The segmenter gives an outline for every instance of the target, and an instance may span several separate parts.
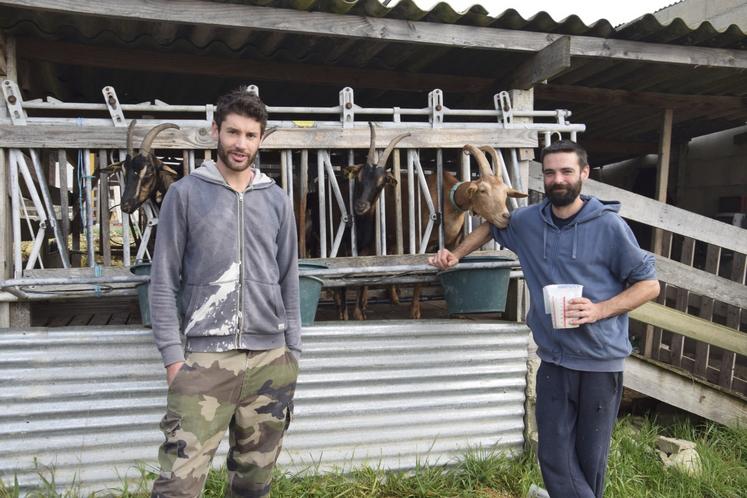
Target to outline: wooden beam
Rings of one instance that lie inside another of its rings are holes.
[[[121,0],[103,3],[98,0],[0,0],[0,5],[63,13],[69,15],[105,17],[130,20],[258,30],[320,36],[392,41],[426,45],[528,52],[537,52],[564,35],[516,30],[347,15],[194,0],[149,1],[145,0]],[[747,69],[747,52],[743,50],[671,45],[585,36],[571,36],[571,56],[617,60],[642,61],[699,66]]]
[[[353,68],[325,65],[283,63],[161,52],[156,51],[81,44],[56,41],[52,43],[46,40],[24,37],[18,39],[18,50],[22,58],[78,66],[121,69],[136,71],[240,78],[252,81],[286,81],[334,85],[340,87],[368,88],[403,91],[422,91],[437,88],[450,92],[463,93],[479,93],[494,89],[494,80],[487,78],[441,74],[432,74]]]
[[[508,86],[510,88],[526,90],[544,81],[559,75],[568,70],[571,66],[570,46],[571,46],[570,36],[562,36],[535,54],[527,61],[522,64],[514,71],[513,76]]]
[[[742,109],[747,111],[747,97],[707,95],[690,95],[635,91],[553,84],[538,86],[535,90],[535,97],[539,100],[546,100],[558,102],[590,104],[598,106],[612,107],[623,106],[638,106],[652,109],[685,108],[690,109],[737,110]]]
[[[663,204],[653,200],[619,188],[589,179],[584,182],[582,192],[607,200],[618,200],[622,204],[620,213],[623,217],[685,236],[710,244],[714,244],[720,247],[742,253],[747,245],[747,230],[718,221],[671,205]],[[530,166],[530,181],[529,188],[544,193],[544,187],[540,163],[533,162]]]
[[[126,131],[121,128],[97,126],[81,127],[70,125],[30,125],[24,126],[0,125],[0,143],[9,148],[58,148],[121,149],[126,147]],[[511,129],[493,129],[447,128],[435,129],[413,128],[386,128],[377,131],[377,140],[386,143],[400,133],[407,131],[413,134],[401,141],[396,148],[461,148],[467,143],[489,144],[495,147],[505,147],[532,148],[537,146],[537,133],[531,130]],[[369,128],[360,127],[351,129],[333,128],[305,128],[281,129],[270,135],[262,144],[262,149],[325,149],[368,148],[370,144]],[[216,145],[207,127],[183,127],[179,130],[170,129],[160,133],[152,146],[159,149],[213,149]],[[134,143],[140,143],[150,128],[145,126],[136,126],[133,135]]]
[[[592,157],[598,154],[622,154],[628,156],[637,155],[656,154],[658,150],[658,144],[654,142],[636,142],[608,140],[589,138],[581,134],[579,142],[589,153]],[[537,91],[538,87],[535,87],[535,92]]]
[[[747,403],[743,397],[730,394],[695,377],[665,364],[642,359],[636,355],[626,358],[624,376],[624,385],[633,390],[713,421],[732,427],[744,427],[747,422]]]
[[[731,328],[652,302],[648,302],[628,313],[631,318],[700,341],[743,355],[747,355],[747,334],[743,333]]]
[[[0,278],[7,279],[12,276],[12,266],[13,262],[12,251],[13,239],[11,235],[12,219],[8,192],[10,191],[9,186],[9,177],[7,159],[7,149],[0,148]],[[10,305],[6,302],[0,302],[0,329],[10,327]]]

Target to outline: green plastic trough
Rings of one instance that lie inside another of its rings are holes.
[[[312,276],[301,276],[299,280],[300,286],[301,313],[302,325],[307,326],[313,324],[320,295],[322,286],[322,280]],[[151,320],[149,304],[149,282],[137,284],[136,288],[138,292],[138,302],[143,325],[147,327],[151,327]],[[151,265],[149,262],[131,266],[130,271],[136,275],[150,275]],[[326,265],[309,263],[299,263],[299,269],[326,269]]]
[[[457,266],[438,273],[443,289],[449,315],[463,314],[505,312],[505,309],[511,268],[461,268]],[[500,256],[475,256],[462,258],[459,263],[481,263],[505,261],[511,261],[512,258]]]

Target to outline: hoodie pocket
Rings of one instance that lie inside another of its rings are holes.
[[[623,328],[617,317],[612,317],[589,324],[585,325],[588,336],[588,352],[592,358],[609,359],[627,356],[630,352],[630,347],[627,335],[627,329],[623,331]]]
[[[247,279],[244,286],[243,299],[244,329],[249,332],[263,334],[275,334],[284,332],[287,326],[287,319],[279,284],[271,284]]]
[[[186,287],[185,292],[186,311],[184,321],[184,334],[191,337],[208,336],[220,336],[232,334],[236,327],[237,317],[237,281],[228,281],[222,283],[202,285],[191,285]]]

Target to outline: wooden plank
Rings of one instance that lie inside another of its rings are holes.
[[[513,71],[513,76],[508,86],[509,88],[526,90],[542,82],[558,76],[568,70],[571,66],[570,46],[571,46],[570,36],[562,36],[535,54],[527,61],[521,64],[518,68]]]
[[[616,199],[622,203],[620,215],[626,218],[669,231],[707,243],[738,252],[744,251],[747,246],[747,230],[711,219],[676,207],[658,202],[613,186],[589,179],[584,182],[583,193],[590,194],[605,200]],[[540,163],[533,162],[530,167],[530,183],[529,188],[540,192],[544,190]]]
[[[719,385],[731,390],[736,362],[736,357],[731,350],[723,353],[721,361],[719,380]],[[732,264],[731,279],[744,284],[745,278],[745,269],[747,265],[747,257],[742,254],[735,254]],[[741,320],[740,315],[743,310],[730,306],[727,310],[727,326],[739,329]],[[743,337],[747,337],[747,333],[742,333]],[[743,351],[741,354],[746,355]]]
[[[570,103],[581,103],[590,105],[607,107],[630,106],[638,106],[650,109],[676,109],[683,108],[688,110],[701,109],[710,111],[721,110],[747,110],[747,98],[740,96],[701,95],[690,95],[597,88],[571,85],[548,84],[539,86],[535,90],[535,95],[538,100],[552,101]]]
[[[126,130],[113,127],[80,127],[72,125],[30,125],[24,126],[0,125],[0,143],[8,147],[116,149],[126,148]],[[413,134],[400,142],[396,148],[461,148],[467,143],[487,144],[496,147],[532,148],[537,146],[537,135],[535,131],[518,129],[420,128],[404,128],[377,128],[377,140],[386,143],[400,133],[409,132]],[[336,149],[355,148],[368,149],[370,142],[370,132],[363,122],[359,128],[283,128],[268,136],[262,145],[262,149],[317,149],[332,148]],[[214,149],[216,145],[207,127],[194,126],[165,130],[155,139],[153,147],[160,149]],[[145,126],[136,126],[133,135],[134,143],[140,143],[150,128]]]
[[[629,317],[697,340],[703,341],[715,346],[743,355],[747,355],[747,335],[731,328],[702,319],[667,307],[653,302],[648,302],[629,313]]]
[[[692,293],[702,296],[707,296],[718,301],[742,308],[747,308],[747,287],[741,284],[702,270],[688,266],[661,256],[656,256],[656,263],[657,277],[661,280],[677,287],[686,288]],[[709,252],[721,250],[717,247],[709,245]],[[712,268],[708,264],[708,257],[706,263],[706,268]]]
[[[624,385],[629,388],[646,395],[700,416],[731,427],[747,425],[747,399],[736,395],[727,393],[700,380],[684,373],[680,373],[665,365],[648,361],[635,356],[631,356],[625,360]]]
[[[710,354],[710,344],[700,341],[696,345],[696,351],[695,362],[693,371],[695,375],[703,378],[707,378],[707,373]],[[707,251],[705,268],[706,272],[718,275],[721,249],[716,246],[709,245]],[[699,316],[706,320],[712,321],[713,315],[714,301],[709,293],[703,293],[701,298],[700,305]],[[740,286],[743,292],[746,286],[734,284]]]
[[[670,362],[675,366],[682,368],[682,359],[685,342],[684,336],[675,333],[672,338],[670,349],[671,353]],[[694,257],[695,243],[694,239],[687,237],[683,240],[680,262],[687,266],[692,266]],[[676,289],[676,296],[675,309],[687,313],[689,298],[689,290],[681,287]]]
[[[657,168],[656,194],[655,199],[659,202],[665,204],[667,199],[668,181],[670,164],[673,112],[672,109],[665,109],[663,116],[660,134],[659,153]],[[661,254],[661,246],[662,234],[660,229],[654,229],[654,238],[652,246],[654,254]]]
[[[532,52],[539,51],[564,35],[517,30],[337,14],[194,0],[172,0],[168,1],[124,0],[104,4],[97,0],[0,0],[0,5],[5,5],[77,15],[217,27],[247,29],[335,37],[403,42],[423,45]],[[647,61],[708,67],[747,68],[747,54],[744,50],[671,45],[585,36],[571,36],[571,56],[632,61]]]
[[[263,60],[240,59],[190,54],[171,53],[149,50],[72,43],[57,41],[52,44],[45,40],[32,38],[18,38],[18,46],[23,58],[75,66],[130,70],[134,71],[228,77],[258,82],[298,81],[299,74],[303,74],[303,80],[308,83],[340,86],[340,82],[355,88],[421,92],[439,88],[446,92],[463,93],[485,93],[495,88],[495,80],[491,78],[435,73],[419,73],[373,69],[369,67],[359,68],[298,63],[287,63]]]

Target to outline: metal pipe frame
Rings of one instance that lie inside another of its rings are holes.
[[[53,231],[61,261],[64,268],[71,268],[69,257],[67,251],[66,241],[63,237],[60,227],[57,222],[54,208],[46,177],[43,170],[38,154],[35,149],[30,149],[31,158],[34,166],[43,200],[48,214],[48,219]]]
[[[442,105],[437,109],[438,116],[456,119],[480,117],[490,118],[493,122],[443,122],[433,123],[434,109],[431,99],[427,108],[378,107],[364,108],[354,104],[352,89],[346,88],[348,104],[327,107],[267,106],[270,114],[295,114],[328,115],[336,120],[313,121],[316,128],[367,128],[367,119],[356,122],[354,115],[391,117],[391,121],[378,121],[378,127],[392,129],[514,129],[535,131],[548,140],[554,133],[566,133],[573,139],[586,130],[584,124],[569,124],[570,110],[551,110],[512,111],[507,91],[495,96],[505,103],[493,109],[451,109]],[[352,255],[357,255],[355,221],[346,206],[349,202],[352,210],[353,182],[350,182],[350,199],[343,200],[328,151],[317,151],[317,162],[320,221],[320,257],[337,256],[346,225],[350,225]],[[407,149],[410,254],[423,253],[427,248],[433,226],[444,206],[442,149],[437,149],[436,165],[438,200],[437,212],[428,190],[418,151]],[[34,239],[31,264],[36,264],[47,221],[51,223],[61,252],[66,252],[67,242],[59,232],[49,193],[42,185],[42,199],[36,193],[23,156],[11,153],[10,190],[13,221],[14,276],[22,278],[20,240],[21,205],[23,201],[19,181],[19,170],[29,187],[29,191],[40,218],[41,229]],[[156,100],[152,103],[127,104],[119,105],[119,110],[131,113],[197,113],[200,118],[170,120],[183,127],[206,127],[212,124],[214,105],[170,105]],[[50,98],[47,102],[40,100],[21,102],[22,109],[35,111],[78,110],[92,116],[109,109],[105,103],[64,103]],[[86,148],[84,157],[85,169],[86,222],[89,265],[95,265],[95,248],[93,242],[93,207],[90,154]],[[26,116],[26,124],[94,126],[113,127],[113,120],[95,117],[63,118]],[[142,208],[147,221],[135,259],[137,263],[150,256],[147,245],[158,219],[157,209],[149,200]],[[510,149],[510,174],[504,156],[499,152],[500,167],[505,181],[510,186],[512,179],[518,190],[523,190],[516,149]],[[280,154],[282,185],[293,201],[293,150],[284,149]],[[378,254],[387,254],[385,192],[381,193],[378,209],[377,238]],[[123,256],[126,267],[130,264],[130,227],[139,235],[141,226],[130,221],[130,216],[122,212],[123,240]],[[302,128],[295,119],[269,120],[268,125],[283,128]],[[328,188],[332,191],[342,215],[337,232],[333,226],[333,199],[327,193]],[[186,170],[192,172],[195,168],[195,148],[184,152]],[[461,163],[461,176],[465,181],[470,179],[470,158],[465,156]],[[554,122],[540,123],[514,123],[513,118],[545,118]],[[43,183],[44,176],[36,150],[31,155],[37,175]],[[152,126],[162,123],[164,119],[139,119],[140,126]],[[398,253],[403,253],[401,215],[398,220]],[[430,215],[425,228],[418,212],[424,208],[426,204]],[[439,225],[439,248],[444,246],[444,227],[442,221]],[[466,214],[465,234],[472,230],[472,218]],[[443,93],[435,89],[429,96],[437,96],[443,104]],[[117,176],[122,191],[125,186],[121,172]],[[510,198],[512,209],[523,202]],[[347,163],[352,164],[354,154],[350,150]],[[415,121],[402,121],[402,116],[411,117]],[[416,180],[420,186],[417,195],[415,189]],[[327,225],[331,231],[327,240]],[[300,160],[304,168],[303,153]]]

